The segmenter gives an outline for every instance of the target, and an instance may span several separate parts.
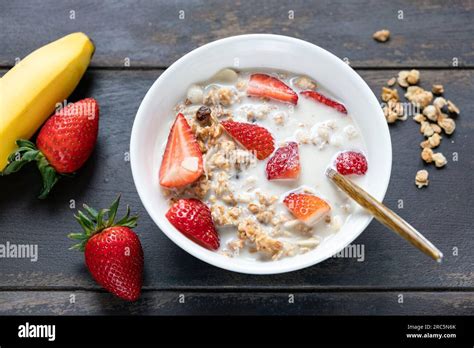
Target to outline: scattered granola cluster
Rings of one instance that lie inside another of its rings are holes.
[[[440,84],[434,84],[430,92],[417,85],[420,80],[420,72],[414,69],[409,71],[399,71],[397,78],[393,77],[387,81],[387,86],[382,87],[381,98],[385,104],[383,107],[384,114],[388,123],[393,123],[399,120],[407,120],[408,112],[400,100],[397,88],[392,88],[397,82],[400,87],[406,88],[405,98],[413,105],[416,111],[412,119],[420,124],[420,131],[426,139],[420,143],[422,149],[421,158],[427,163],[433,163],[436,167],[440,168],[446,165],[447,161],[444,155],[440,152],[435,153],[432,149],[436,148],[441,144],[442,134],[451,135],[454,131],[456,127],[455,121],[451,116],[457,116],[460,112],[459,108],[451,101],[445,99],[442,95],[444,92],[444,87]],[[417,173],[415,181],[418,188],[420,188],[428,185],[428,172],[425,170],[421,170]]]
[[[373,35],[373,39],[379,42],[385,42],[389,40],[390,36],[390,31],[386,29],[385,29],[377,31]]]
[[[421,188],[425,186],[428,186],[429,182],[428,178],[429,174],[427,170],[419,170],[416,175],[415,182],[418,188]]]

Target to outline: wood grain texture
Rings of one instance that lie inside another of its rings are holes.
[[[390,185],[384,202],[417,228],[446,254],[444,264],[438,265],[374,221],[355,242],[365,247],[365,258],[362,263],[353,258],[335,258],[304,270],[288,274],[268,276],[254,276],[238,274],[218,269],[192,257],[171,242],[152,222],[140,202],[133,183],[129,162],[123,159],[129,148],[130,132],[137,109],[146,92],[162,71],[100,70],[89,70],[69,101],[94,95],[101,106],[101,120],[98,146],[92,157],[75,178],[62,180],[45,203],[35,198],[41,186],[35,167],[26,168],[22,173],[0,178],[0,242],[39,244],[39,259],[36,263],[19,259],[0,259],[0,288],[9,290],[28,289],[98,289],[85,268],[82,254],[67,250],[71,243],[66,237],[67,233],[77,230],[78,226],[72,217],[74,210],[68,207],[72,198],[79,207],[84,201],[96,207],[107,206],[120,190],[123,195],[123,203],[129,203],[141,217],[137,231],[144,245],[145,261],[145,289],[173,290],[178,289],[187,290],[214,289],[218,291],[229,291],[235,289],[299,289],[312,290],[335,289],[428,289],[441,288],[474,289],[473,257],[474,241],[472,237],[473,213],[468,207],[474,194],[472,177],[474,140],[472,136],[474,107],[471,101],[474,82],[474,71],[425,70],[421,72],[422,85],[426,87],[435,82],[443,83],[448,97],[461,108],[461,114],[457,119],[457,129],[453,136],[445,138],[439,149],[448,157],[448,165],[439,171],[429,166],[431,186],[422,190],[416,188],[414,181],[416,170],[426,167],[420,158],[419,142],[423,139],[415,122],[410,119],[391,126],[393,150],[393,167]],[[396,71],[359,71],[378,96],[381,87]],[[459,153],[459,162],[452,162],[452,152]],[[397,209],[398,201],[403,199],[403,209]],[[459,256],[453,256],[453,248],[458,248]]]
[[[289,303],[289,293],[248,292],[196,292],[190,293],[146,291],[136,303],[124,302],[108,293],[88,291],[18,291],[14,292],[4,291],[0,293],[0,315],[223,315],[301,315],[471,315],[474,311],[474,292],[332,292],[294,293],[294,303]],[[179,303],[179,295],[184,295],[185,303]],[[403,294],[403,303],[398,303],[399,294]],[[71,295],[75,295],[75,303],[70,303]]]
[[[413,1],[405,0],[387,1],[365,0],[347,1],[343,0],[308,2],[303,0],[259,1],[257,7],[254,1],[244,0],[194,0],[160,1],[134,0],[119,1],[111,0],[99,1],[87,0],[81,1],[29,0],[25,1],[0,1],[0,12],[2,27],[0,66],[11,66],[17,57],[23,57],[34,49],[71,32],[84,31],[96,42],[97,50],[91,65],[97,67],[123,67],[125,59],[129,59],[132,67],[166,67],[188,51],[214,40],[234,35],[253,33],[268,33],[288,35],[312,42],[332,52],[342,58],[347,57],[354,67],[397,67],[402,66],[435,67],[451,67],[455,56],[461,66],[474,67],[474,42],[472,38],[474,4],[471,0],[445,1]],[[390,41],[384,44],[375,42],[372,38],[373,32],[383,28],[389,28],[392,34]],[[293,11],[294,19],[289,19],[289,11]],[[399,11],[403,11],[403,19],[398,19]]]

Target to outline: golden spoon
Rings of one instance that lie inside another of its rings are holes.
[[[395,213],[373,197],[359,186],[331,168],[326,169],[326,175],[343,191],[374,216],[380,222],[408,241],[417,248],[437,261],[441,263],[443,256],[442,252],[438,249],[418,231],[403,219]]]

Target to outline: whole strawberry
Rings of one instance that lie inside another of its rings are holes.
[[[96,101],[90,97],[66,106],[49,118],[42,127],[38,135],[35,146],[32,142],[23,139],[17,140],[18,149],[10,155],[8,164],[2,175],[10,174],[19,170],[28,162],[35,161],[43,179],[43,186],[39,198],[46,198],[52,188],[60,178],[61,174],[70,174],[78,170],[90,156],[95,146],[97,138],[99,121],[99,107]]]
[[[96,282],[108,291],[121,298],[128,301],[134,301],[139,298],[142,285],[144,261],[143,251],[139,238],[132,230],[136,225],[137,216],[130,216],[130,209],[127,205],[127,214],[115,223],[115,219],[120,199],[119,195],[108,209],[103,209],[99,212],[84,204],[85,213],[79,211],[75,217],[84,230],[82,233],[72,233],[67,236],[80,242],[71,248],[84,251],[86,265]]]

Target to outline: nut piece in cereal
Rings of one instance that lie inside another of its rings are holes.
[[[238,74],[235,70],[228,68],[224,68],[215,74],[212,79],[216,81],[217,82],[225,83],[229,83],[229,84],[237,82],[238,78]]]
[[[204,94],[203,90],[200,86],[196,85],[193,85],[188,89],[187,94],[187,100],[194,104],[200,104],[203,102]]]

